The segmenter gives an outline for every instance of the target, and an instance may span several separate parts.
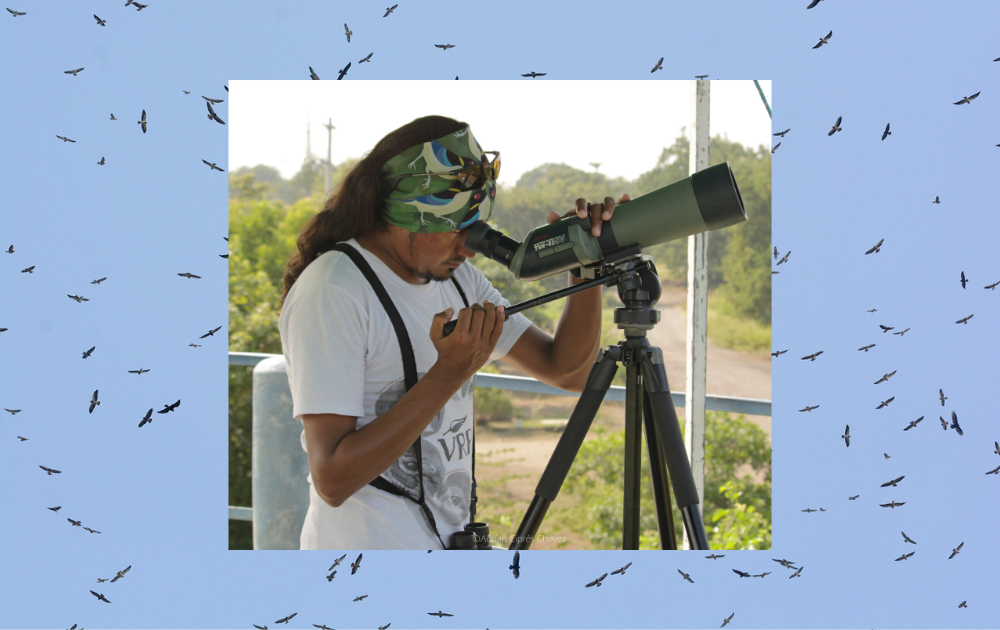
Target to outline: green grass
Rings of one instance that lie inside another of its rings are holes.
[[[736,317],[709,307],[708,312],[708,329],[709,339],[721,347],[748,352],[770,352],[771,344],[771,328],[752,320]]]

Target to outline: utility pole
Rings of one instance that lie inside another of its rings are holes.
[[[706,410],[705,406],[707,361],[707,271],[708,232],[688,236],[687,353],[685,399],[685,437],[686,447],[703,515],[705,508],[704,504],[705,436]],[[692,114],[693,122],[689,145],[690,156],[689,175],[709,167],[710,81],[698,80],[692,84]],[[684,548],[691,549],[685,529]]]
[[[325,163],[325,193],[328,194],[332,186],[331,179],[331,173],[332,165],[331,161],[332,147],[332,130],[336,128],[336,127],[332,125],[332,119],[328,119],[328,123],[324,124],[324,126],[328,132],[328,150],[327,159]]]

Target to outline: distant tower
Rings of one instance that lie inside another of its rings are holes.
[[[310,120],[307,114],[307,123],[306,128],[307,142],[306,155],[303,163],[313,164],[315,162],[315,158],[311,151],[311,125]]]

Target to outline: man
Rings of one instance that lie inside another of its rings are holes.
[[[500,159],[483,152],[467,124],[434,115],[416,120],[388,134],[349,172],[337,193],[301,231],[297,253],[289,260],[279,326],[293,400],[293,415],[303,421],[302,443],[309,457],[310,504],[300,541],[302,549],[426,549],[448,547],[450,535],[468,523],[472,477],[472,393],[477,370],[496,358],[541,381],[571,391],[582,391],[599,346],[602,292],[596,288],[568,298],[554,339],[517,313],[505,322],[505,301],[479,270],[463,262],[476,254],[464,247],[469,225],[491,214]],[[331,251],[338,242],[353,247],[367,262],[404,321],[420,380],[407,392],[399,337],[377,294],[356,263],[342,251]],[[607,197],[602,205],[577,200],[574,212],[589,217],[595,233],[614,211],[614,201]],[[442,327],[456,315],[456,330],[445,338]],[[561,218],[550,212],[549,222]]]

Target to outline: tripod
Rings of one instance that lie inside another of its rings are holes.
[[[644,256],[625,259],[603,273],[605,277],[576,285],[573,289],[601,284],[616,285],[624,308],[615,309],[615,322],[625,333],[625,340],[604,349],[592,368],[584,390],[537,486],[535,495],[513,539],[510,550],[528,549],[549,506],[555,499],[618,369],[619,361],[626,367],[626,396],[623,549],[638,549],[641,464],[641,436],[644,427],[661,549],[676,549],[676,536],[673,524],[669,486],[672,478],[675,495],[689,539],[694,549],[708,550],[709,546],[698,506],[698,496],[670,391],[660,349],[649,344],[646,334],[661,318],[653,306],[660,296],[660,283],[651,259]]]

